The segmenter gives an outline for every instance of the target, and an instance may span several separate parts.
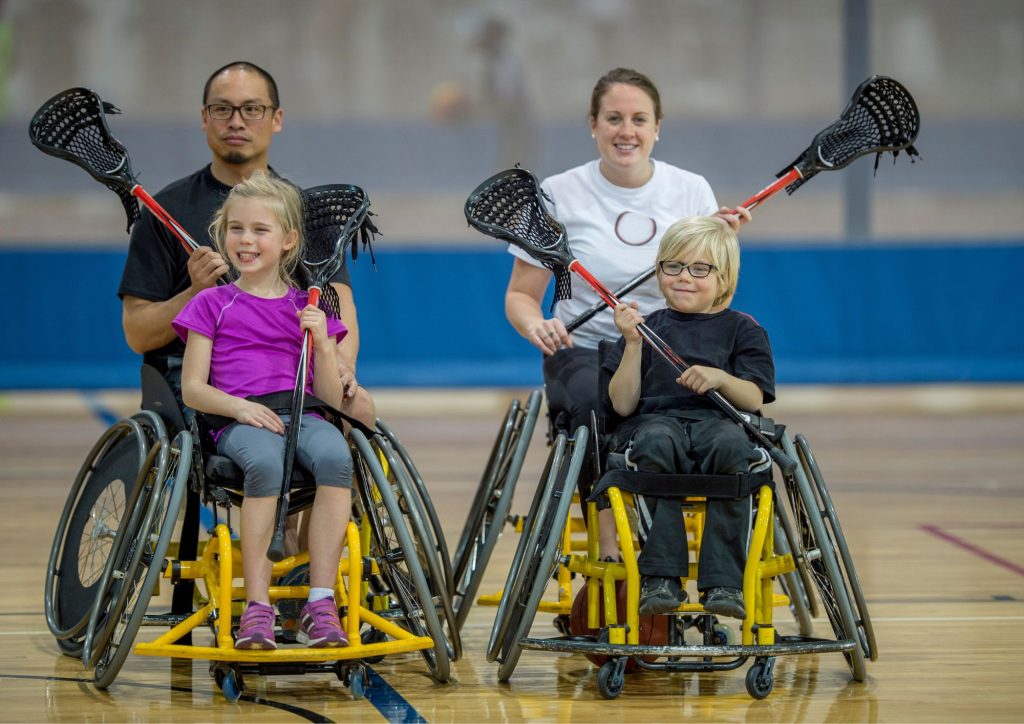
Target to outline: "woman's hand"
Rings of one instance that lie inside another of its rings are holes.
[[[719,219],[725,223],[735,232],[739,232],[741,226],[752,220],[752,213],[745,207],[739,206],[734,208],[722,207],[712,216]]]
[[[552,355],[563,347],[572,347],[572,336],[567,331],[563,323],[556,318],[539,320],[528,327],[526,339],[546,355]]]
[[[267,430],[279,434],[284,434],[285,426],[280,417],[273,411],[262,404],[239,398],[234,417],[238,422]]]
[[[620,303],[614,307],[614,321],[616,326],[625,339],[627,344],[638,344],[643,340],[636,327],[644,322],[644,317],[639,313],[637,304],[634,300],[627,303]]]

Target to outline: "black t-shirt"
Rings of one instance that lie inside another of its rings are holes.
[[[187,268],[188,255],[180,241],[150,212],[144,207],[141,218],[132,229],[128,254],[118,293],[121,298],[127,295],[150,301],[160,302],[171,298],[188,288],[191,283]],[[217,180],[208,165],[191,175],[173,182],[153,197],[177,222],[183,226],[198,244],[215,248],[207,229],[231,188]],[[161,368],[161,358],[184,355],[184,343],[176,338],[166,346],[146,353],[144,360]],[[347,265],[343,265],[331,281],[351,286]]]
[[[665,308],[646,315],[645,324],[666,342],[690,366],[699,365],[721,369],[736,377],[756,384],[763,393],[765,405],[775,400],[775,375],[773,359],[767,333],[748,315],[729,309],[709,314],[688,314]],[[700,395],[675,382],[680,374],[659,354],[644,342],[641,355],[641,380],[640,397],[634,415],[654,413],[679,415],[693,409],[719,409],[707,395]],[[603,367],[611,373],[617,369],[625,347],[625,340],[621,336],[602,361]]]

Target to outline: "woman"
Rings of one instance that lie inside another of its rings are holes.
[[[600,158],[546,179],[541,186],[554,203],[550,211],[565,226],[572,251],[582,264],[612,290],[654,266],[659,240],[668,227],[682,217],[715,215],[736,230],[751,217],[746,208],[719,208],[709,184],[703,177],[651,158],[651,152],[659,137],[662,115],[660,94],[651,80],[633,69],[617,68],[604,75],[593,88],[588,121]],[[511,244],[508,250],[516,257],[505,297],[506,317],[518,332],[544,354],[543,370],[550,414],[558,426],[572,430],[589,423],[591,410],[596,409],[598,368],[597,349],[599,340],[619,338],[611,310],[604,310],[570,335],[565,325],[600,299],[583,279],[572,276],[572,298],[556,302],[553,317],[545,317],[541,304],[552,273]],[[629,295],[644,315],[665,305],[653,277]],[[603,541],[601,553],[611,552]],[[581,481],[585,491],[590,481]]]

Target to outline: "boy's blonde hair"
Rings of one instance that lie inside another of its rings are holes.
[[[678,221],[667,229],[660,242],[657,258],[657,275],[661,277],[660,263],[685,257],[692,261],[699,257],[711,263],[716,268],[711,272],[719,277],[719,292],[714,301],[716,306],[730,299],[737,289],[740,263],[739,243],[736,233],[725,223],[713,217],[693,216]]]
[[[230,260],[226,251],[225,242],[228,220],[228,212],[232,203],[239,199],[259,199],[265,201],[267,207],[276,218],[285,235],[297,231],[297,241],[293,247],[284,251],[280,260],[279,272],[282,280],[290,287],[297,287],[296,269],[303,253],[304,243],[302,200],[298,188],[289,182],[268,175],[259,169],[231,190],[216,214],[209,228],[210,235],[214,240],[217,250],[230,265]]]

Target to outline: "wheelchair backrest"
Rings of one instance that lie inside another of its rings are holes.
[[[155,412],[163,419],[168,429],[168,434],[172,438],[180,431],[188,429],[184,416],[177,400],[166,378],[155,367],[144,363],[141,367],[142,409]]]

